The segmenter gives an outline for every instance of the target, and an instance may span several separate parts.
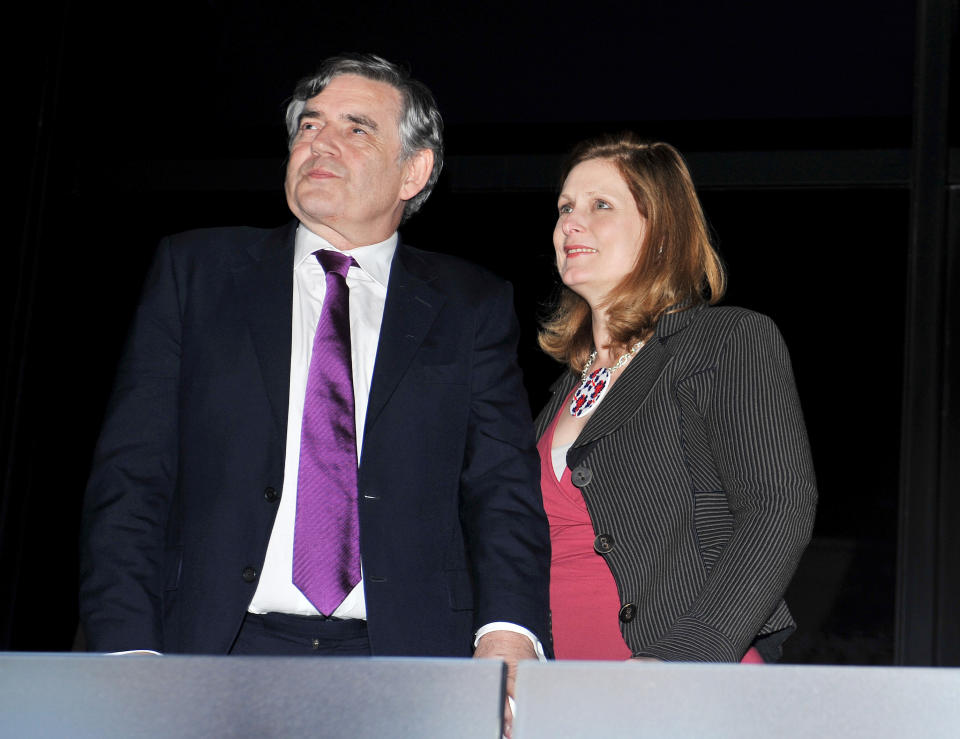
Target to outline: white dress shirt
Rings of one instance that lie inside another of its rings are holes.
[[[295,238],[291,352],[287,432],[283,487],[276,517],[256,591],[248,610],[254,613],[276,612],[303,615],[317,615],[318,611],[292,582],[293,544],[302,418],[308,373],[314,338],[325,294],[326,283],[324,270],[313,253],[321,249],[336,249],[301,224]],[[395,233],[384,242],[355,248],[348,251],[360,267],[351,266],[346,277],[349,293],[352,370],[353,376],[358,464],[361,456],[365,417],[376,355],[391,264],[399,237]],[[366,612],[362,579],[332,615],[338,618],[366,618]]]

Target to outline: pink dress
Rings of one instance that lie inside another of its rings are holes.
[[[565,467],[561,481],[556,479],[551,460],[551,446],[559,414],[552,422],[537,444],[541,460],[541,484],[544,506],[549,521],[552,552],[550,587],[550,599],[555,658],[560,659],[601,660],[625,660],[631,656],[631,651],[624,641],[619,626],[618,614],[620,607],[617,586],[606,562],[593,548],[595,534],[581,492],[571,483],[571,470]]]
[[[566,402],[538,442],[541,465],[541,486],[544,507],[549,521],[552,552],[550,586],[550,601],[555,659],[586,660],[626,660],[632,655],[620,632],[618,614],[621,606],[616,583],[604,559],[593,550],[595,534],[582,494],[572,483],[570,468],[565,468],[561,479],[557,480],[553,467],[551,453],[554,433],[560,414],[566,411]],[[761,663],[765,661],[752,646],[741,661],[745,663]]]

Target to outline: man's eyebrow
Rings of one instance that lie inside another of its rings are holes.
[[[298,117],[298,123],[302,122],[306,118],[315,118],[320,117],[321,113],[317,110],[304,108],[306,109],[302,110]]]
[[[361,114],[351,114],[348,113],[340,115],[341,119],[369,128],[372,132],[376,132],[380,129],[377,124],[373,119]]]

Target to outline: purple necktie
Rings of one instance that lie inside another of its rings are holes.
[[[345,281],[349,267],[356,264],[353,258],[336,251],[320,250],[315,255],[325,271],[326,291],[314,341],[308,376],[302,424],[293,559],[293,582],[322,614],[330,616],[361,578],[357,502],[357,458],[349,315],[349,290]]]

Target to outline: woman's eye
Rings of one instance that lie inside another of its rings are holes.
[[[568,204],[560,205],[558,209],[560,214],[568,214],[573,212],[572,206]]]
[[[606,201],[602,200],[597,200],[595,203],[596,208],[601,209],[608,209],[612,207]]]

